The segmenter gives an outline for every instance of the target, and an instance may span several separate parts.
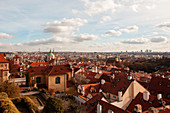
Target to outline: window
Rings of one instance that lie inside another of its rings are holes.
[[[5,76],[7,76],[7,72],[5,72]]]
[[[56,84],[60,84],[60,77],[56,77],[55,82]]]
[[[7,64],[5,64],[5,68],[7,68]]]
[[[69,75],[67,73],[66,80],[70,79],[69,78]]]
[[[3,67],[3,64],[0,66]]]
[[[37,77],[36,80],[37,85],[38,84],[41,83],[41,77]]]

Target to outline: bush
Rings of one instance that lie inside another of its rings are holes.
[[[37,107],[33,101],[28,97],[26,96],[22,96],[24,97],[20,97],[14,98],[12,99],[13,103],[17,105],[17,104],[24,105],[31,113],[32,108],[36,113],[39,113],[39,111]]]
[[[7,81],[0,83],[0,92],[3,92],[8,93],[6,94],[10,97],[16,97],[20,96],[20,90],[18,86],[13,83],[10,83]]]
[[[8,97],[8,95],[6,93],[2,92],[0,94],[0,112],[3,113],[20,113],[16,107]]]
[[[64,111],[63,103],[62,100],[55,97],[49,97],[47,100],[43,110],[43,113],[63,113]]]

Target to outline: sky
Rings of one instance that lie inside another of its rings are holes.
[[[157,52],[170,52],[170,16],[169,12],[170,8],[170,0],[0,0],[0,52],[31,51],[38,51],[39,49],[42,51],[48,51],[53,48],[57,52],[66,51],[89,52],[104,52],[135,51],[145,50],[148,49]]]

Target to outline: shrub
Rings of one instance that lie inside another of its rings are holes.
[[[20,95],[20,90],[18,86],[13,83],[10,83],[7,81],[0,83],[0,92],[3,92],[8,93],[6,94],[10,97],[16,97]]]
[[[64,111],[63,103],[62,100],[55,97],[49,97],[47,100],[43,110],[43,113],[63,113]]]
[[[8,97],[8,95],[6,93],[2,92],[0,94],[0,112],[3,113],[20,113],[16,107]]]
[[[33,101],[28,97],[26,96],[22,96],[24,97],[20,97],[14,98],[12,99],[13,103],[17,105],[17,104],[24,105],[31,113],[32,108],[36,113],[39,113],[39,111],[37,107]]]

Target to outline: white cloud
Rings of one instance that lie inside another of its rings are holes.
[[[114,35],[119,36],[122,34],[120,31],[110,30],[106,32],[106,34],[110,34]]]
[[[165,28],[170,28],[170,22],[164,22],[164,23],[157,25],[157,27],[162,28],[167,27]]]
[[[138,12],[138,7],[140,7],[136,4],[132,5],[131,7],[134,12]]]
[[[149,9],[153,9],[157,6],[154,4],[150,5],[147,5],[146,8]]]
[[[159,33],[157,32],[152,32],[152,35],[157,35]]]
[[[120,31],[128,33],[138,31],[139,27],[138,29],[138,26],[134,25],[136,26],[130,26],[125,29],[120,29]]]
[[[146,38],[137,38],[133,39],[127,39],[123,41],[122,42],[122,43],[129,44],[144,44],[149,42],[150,41]]]
[[[42,39],[31,41],[24,43],[24,45],[35,46],[43,45],[56,44],[61,44],[70,42],[71,41],[67,38],[56,37],[58,36],[54,37],[53,37],[46,39]],[[22,45],[21,43],[20,45]]]
[[[151,43],[152,42],[158,43],[167,41],[167,37],[161,36],[156,36],[158,37],[154,37],[151,39]]]
[[[75,33],[72,37],[74,41],[79,42],[90,41],[99,39],[99,37],[95,35],[91,34],[85,34],[75,35]]]
[[[100,22],[101,23],[103,23],[111,20],[111,17],[109,16],[103,16]]]
[[[44,32],[47,33],[58,35],[64,35],[69,34],[75,30],[77,30],[78,27],[83,25],[88,22],[86,19],[75,18],[69,19],[64,18],[60,21],[57,20],[52,22],[48,22],[44,25],[42,25],[46,28],[44,28]]]
[[[94,14],[97,14],[102,13],[107,11],[111,11],[112,13],[115,12],[115,8],[121,6],[117,4],[113,1],[115,0],[99,0],[95,1],[89,0],[82,0],[85,4],[84,5],[86,8],[86,10],[82,12],[84,12],[90,16]],[[72,10],[72,12],[75,12],[73,13],[78,12],[76,10]]]
[[[13,38],[13,36],[5,33],[0,33],[0,39],[9,39]]]

